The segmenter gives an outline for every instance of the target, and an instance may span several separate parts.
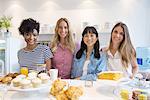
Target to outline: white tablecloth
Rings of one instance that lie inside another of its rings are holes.
[[[70,85],[79,86],[83,86],[84,92],[83,96],[80,97],[80,100],[119,100],[119,98],[113,93],[117,86],[117,82],[116,81],[104,80],[99,80],[95,82],[94,82],[92,87],[85,87],[85,81],[77,80],[64,80],[67,81]],[[5,96],[5,100],[55,100],[55,98],[51,95],[49,94],[50,90],[50,86],[49,88],[46,88],[42,90],[34,91],[23,92],[15,91],[11,91],[11,90],[7,92],[7,94]]]

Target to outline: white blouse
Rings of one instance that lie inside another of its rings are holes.
[[[119,52],[117,51],[114,56],[111,54],[110,50],[107,51],[108,61],[108,65],[107,70],[110,71],[119,71],[123,72],[124,76],[126,77],[130,77],[132,74],[132,67],[130,63],[128,66],[128,67],[123,66],[122,62],[121,61],[121,56]]]
[[[90,60],[86,60],[84,63],[82,76],[87,75],[87,73],[88,67],[87,69],[89,62],[90,64]]]

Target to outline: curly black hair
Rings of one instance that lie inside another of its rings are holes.
[[[35,20],[31,18],[27,18],[29,19],[24,19],[21,23],[19,28],[17,29],[19,29],[19,33],[24,36],[24,34],[31,32],[32,32],[32,34],[35,29],[39,35],[39,30],[40,26],[39,22],[38,22]]]
[[[80,48],[76,55],[76,58],[79,59],[80,59],[85,49],[87,52],[87,47],[83,40],[84,35],[88,33],[92,33],[96,35],[96,37],[98,37],[98,33],[96,29],[92,26],[87,26],[84,30],[82,34],[82,39]],[[96,42],[94,45],[94,57],[98,59],[100,58],[100,51],[99,53],[100,44],[98,38]]]

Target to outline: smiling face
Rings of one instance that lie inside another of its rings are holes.
[[[89,32],[83,36],[83,40],[84,42],[87,46],[88,47],[94,47],[95,42],[96,44],[97,39],[96,34],[90,33]]]
[[[25,33],[24,36],[25,42],[26,40],[27,45],[32,45],[36,44],[38,36],[38,34],[36,33],[28,32],[30,33]]]
[[[116,45],[120,45],[120,44],[123,40],[124,36],[124,32],[122,27],[120,26],[116,26],[118,27],[114,28],[114,30],[113,30],[111,38],[112,38],[112,42],[115,46],[116,43]]]
[[[66,22],[65,21],[61,21],[59,25],[58,26],[58,33],[60,37],[61,38],[65,38],[68,34],[68,26]]]

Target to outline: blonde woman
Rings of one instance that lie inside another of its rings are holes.
[[[63,78],[61,79],[66,79],[70,78],[71,70],[72,63],[73,59],[73,54],[75,49],[75,45],[73,40],[71,31],[70,30],[70,26],[68,20],[65,18],[60,18],[57,22],[55,29],[55,35],[53,40],[51,44],[51,49],[53,53],[54,56],[52,60],[52,67],[56,69],[58,69],[59,73],[59,77]]]
[[[112,71],[121,71],[125,74],[123,75],[131,78],[133,78],[136,73],[138,69],[138,67],[136,59],[136,53],[134,48],[131,42],[129,34],[128,28],[124,23],[120,22],[116,24],[113,28],[111,34],[110,44],[108,48],[108,49],[104,50],[107,52],[107,61],[108,63],[107,70]]]

